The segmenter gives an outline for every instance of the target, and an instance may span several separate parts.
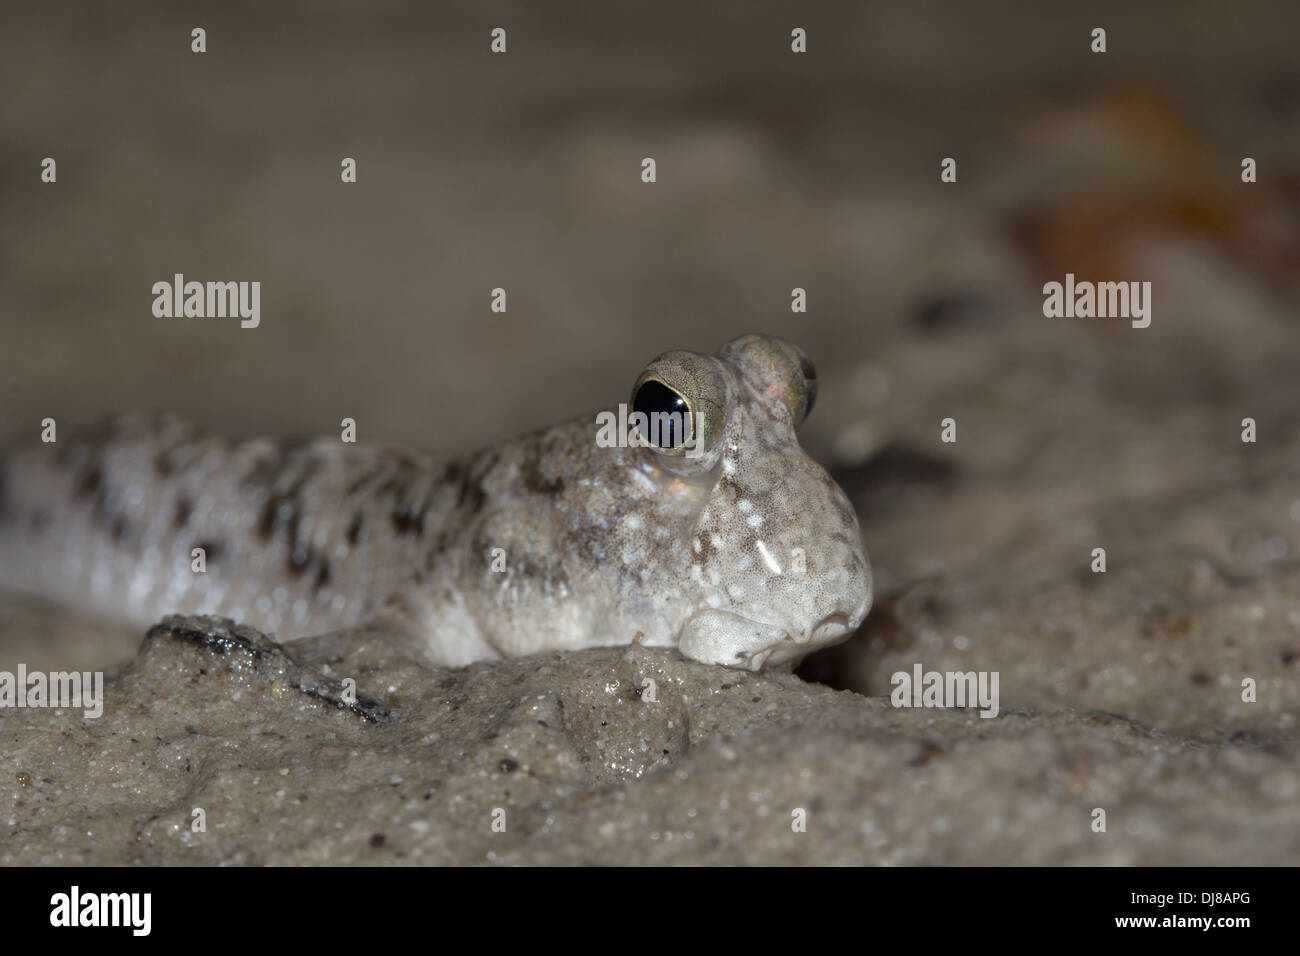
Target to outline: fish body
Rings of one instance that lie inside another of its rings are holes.
[[[855,513],[840,488],[799,448],[794,428],[811,407],[816,378],[802,352],[776,338],[747,335],[712,356],[673,351],[655,360],[639,378],[629,405],[652,416],[665,403],[690,413],[679,443],[646,441],[645,427],[609,442],[609,415],[572,420],[453,461],[323,439],[304,443],[225,440],[168,415],[131,415],[7,456],[0,465],[0,588],[39,596],[121,624],[143,628],[169,613],[219,613],[289,639],[380,621],[399,631],[437,663],[452,665],[564,649],[627,644],[674,646],[693,659],[753,669],[793,659],[852,634],[871,606],[871,574]]]

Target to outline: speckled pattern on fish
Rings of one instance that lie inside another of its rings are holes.
[[[696,455],[683,454],[689,443],[603,447],[594,415],[500,444],[452,464],[325,439],[302,444],[226,441],[169,416],[133,415],[14,454],[0,463],[0,585],[141,628],[170,613],[219,613],[285,637],[303,637],[374,621],[409,637],[435,662],[452,665],[556,650],[628,644],[677,647],[690,659],[753,669],[798,659],[813,649],[843,640],[860,625],[871,604],[871,575],[856,516],[842,490],[801,450],[794,432],[816,398],[816,375],[803,352],[778,338],[753,335],[734,340],[715,356],[678,351],[659,356],[636,381],[631,406],[667,399],[690,411]],[[192,549],[205,549],[206,572],[192,570]]]

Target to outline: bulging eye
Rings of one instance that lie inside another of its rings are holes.
[[[658,380],[650,380],[642,384],[634,396],[632,411],[642,413],[649,426],[642,436],[653,445],[667,449],[673,449],[689,441],[692,436],[693,427],[690,421],[690,408],[685,398]]]
[[[710,357],[684,351],[674,351],[662,354],[647,366],[634,385],[630,404],[634,422],[642,440],[660,454],[706,463],[715,447],[725,414],[726,400],[726,385],[716,361]]]
[[[811,412],[817,396],[817,376],[815,368],[805,352],[794,344],[774,336],[756,335],[745,335],[733,341],[724,348],[720,356],[738,366],[749,383],[768,400],[777,402],[787,410],[793,425],[799,426]]]

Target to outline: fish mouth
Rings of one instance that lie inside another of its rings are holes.
[[[846,639],[861,622],[862,615],[851,616],[841,611],[830,613],[800,632],[794,632],[782,626],[760,622],[728,610],[706,608],[695,612],[684,624],[679,637],[678,646],[683,655],[693,660],[758,671],[765,666],[799,659],[812,651]]]

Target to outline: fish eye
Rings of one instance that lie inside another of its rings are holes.
[[[681,395],[661,382],[653,379],[645,382],[637,389],[633,402],[633,411],[642,413],[650,424],[662,422],[658,432],[643,433],[644,439],[658,447],[672,449],[687,442],[693,433],[689,404]]]
[[[737,365],[751,385],[763,396],[788,410],[792,424],[797,427],[808,417],[815,403],[818,389],[816,370],[806,353],[796,345],[774,336],[760,335],[747,335],[733,341],[722,350],[721,357]]]
[[[795,423],[799,424],[809,416],[815,404],[818,392],[817,375],[815,367],[803,349],[795,345],[793,347],[797,355],[804,386],[804,402],[802,415]]]
[[[687,351],[673,351],[659,356],[644,369],[633,388],[630,406],[633,413],[640,413],[633,420],[642,441],[661,455],[699,458],[708,454],[716,443],[725,413],[726,386],[715,359]]]

